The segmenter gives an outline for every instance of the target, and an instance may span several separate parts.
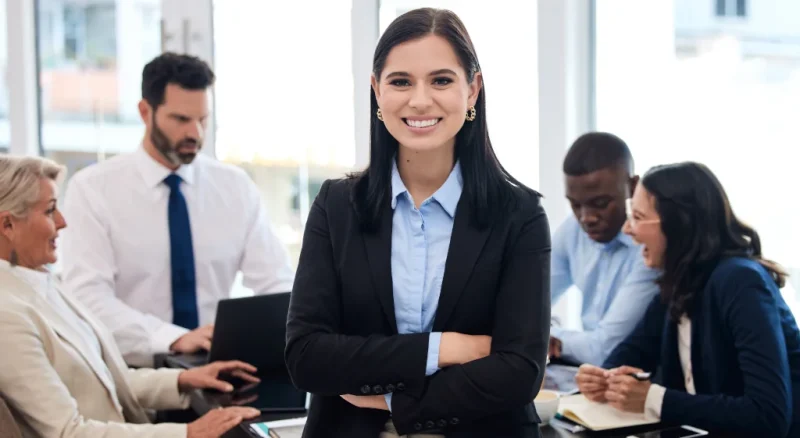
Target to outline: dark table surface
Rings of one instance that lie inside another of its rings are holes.
[[[548,425],[540,427],[542,438],[593,438],[597,437],[608,438],[626,438],[630,437],[643,438],[650,438],[646,433],[666,427],[661,425],[652,425],[616,431],[612,433],[603,433],[591,432],[573,433]],[[288,414],[266,414],[254,420],[246,422],[226,434],[224,438],[261,438],[249,429],[249,424],[253,422],[266,422],[301,417],[303,414]],[[193,411],[199,415],[203,415],[209,410],[219,406],[218,395],[204,391],[198,391],[191,393],[191,406]],[[710,434],[707,438],[720,438],[722,435]],[[653,438],[660,438],[656,434]]]
[[[643,438],[658,438],[658,435],[645,435],[650,432],[666,427],[662,425],[651,425],[605,433],[590,432],[572,433],[566,430],[547,425],[540,427],[542,438],[587,438],[591,437],[616,438],[626,438],[630,437]],[[223,436],[227,438],[261,438],[249,429],[249,424],[255,422],[264,422],[303,417],[301,413],[267,413],[254,420],[246,421]],[[196,415],[201,416],[210,410],[220,406],[220,395],[213,392],[196,390],[191,393],[191,409]],[[159,356],[156,360],[156,366],[178,367],[176,363],[172,362],[169,357]],[[709,438],[721,438],[725,435],[715,434],[705,435]]]

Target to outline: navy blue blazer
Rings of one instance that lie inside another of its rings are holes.
[[[691,365],[697,396],[685,392],[684,377],[678,353],[677,324],[669,319],[667,307],[656,297],[631,335],[614,350],[604,364],[605,368],[628,365],[651,371],[660,366],[663,386],[667,388],[662,407],[662,422],[688,424],[712,431],[762,437],[800,437],[800,334],[796,321],[770,275],[758,262],[743,258],[727,258],[718,264],[701,294],[697,296],[691,318]]]

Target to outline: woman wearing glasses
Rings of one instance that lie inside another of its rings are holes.
[[[581,392],[593,401],[606,402],[623,411],[642,413],[666,423],[689,424],[715,432],[742,434],[746,436],[800,437],[800,335],[795,319],[780,294],[786,275],[779,265],[762,257],[759,235],[734,215],[724,190],[712,172],[700,163],[681,163],[652,168],[642,179],[629,203],[629,218],[624,230],[643,245],[643,256],[648,266],[662,269],[663,274],[659,280],[660,296],[656,297],[633,333],[614,350],[601,368],[583,365],[576,378]],[[662,374],[660,384],[637,380],[629,374],[656,370],[660,365]]]

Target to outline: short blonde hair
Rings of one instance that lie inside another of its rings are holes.
[[[65,168],[51,160],[39,157],[19,156],[0,154],[0,212],[9,212],[16,217],[25,217],[32,205],[38,201],[40,188],[39,182],[43,177],[58,183]]]

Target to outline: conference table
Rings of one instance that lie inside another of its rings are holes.
[[[603,433],[593,432],[581,432],[573,433],[561,428],[545,425],[540,426],[541,438],[664,438],[652,432],[665,428],[665,426],[657,424]],[[201,416],[211,410],[227,404],[226,396],[215,391],[193,390],[190,395],[191,401],[190,406],[194,414]],[[259,438],[261,437],[250,429],[250,424],[256,422],[270,422],[302,418],[303,414],[295,413],[267,413],[251,421],[247,421],[225,434],[223,438]],[[567,376],[562,376],[560,383],[558,378],[553,378],[557,373],[549,372],[550,379],[544,383],[553,389],[564,389],[564,387],[556,388],[560,385],[569,385]],[[302,433],[302,425],[285,429],[279,431],[281,438],[300,438]],[[157,365],[172,367],[179,367],[178,363],[173,363],[170,358],[163,356],[157,359]],[[725,438],[729,436],[713,433],[704,436],[708,438]],[[548,370],[552,369],[548,365]]]
[[[562,429],[547,425],[539,427],[542,438],[659,438],[661,436],[647,433],[665,427],[661,425],[651,425],[605,433],[590,432],[572,433]],[[299,418],[303,416],[296,414],[288,413],[284,414],[266,414],[256,419],[242,423],[236,428],[227,433],[223,438],[261,438],[258,434],[250,430],[249,425],[253,422],[269,422]],[[220,395],[213,392],[196,390],[191,393],[191,408],[198,415],[202,415],[210,410],[220,406]],[[302,433],[302,425],[279,431],[281,438],[300,438]],[[720,438],[725,436],[717,434],[708,434],[706,438]]]

